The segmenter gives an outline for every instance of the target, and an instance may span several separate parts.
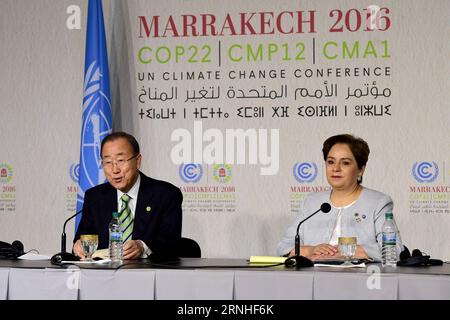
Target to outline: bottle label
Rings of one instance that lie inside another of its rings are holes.
[[[110,241],[122,241],[122,232],[110,232]]]
[[[395,233],[389,234],[384,233],[382,236],[382,239],[383,245],[396,245],[396,235]]]

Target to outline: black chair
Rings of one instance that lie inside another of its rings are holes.
[[[201,249],[199,245],[195,240],[188,238],[186,238],[182,237],[179,242],[178,247],[178,256],[180,257],[184,257],[201,258]]]

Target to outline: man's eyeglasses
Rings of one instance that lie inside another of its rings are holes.
[[[113,165],[116,165],[116,167],[121,168],[123,168],[128,162],[129,161],[139,156],[141,154],[137,154],[127,159],[121,159],[121,158],[114,160],[110,159],[104,160],[102,160],[102,163],[103,167],[108,168],[108,169],[113,167]]]

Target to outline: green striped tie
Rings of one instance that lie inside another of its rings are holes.
[[[119,219],[121,224],[121,227],[123,231],[123,242],[125,242],[130,239],[132,234],[133,228],[133,220],[131,216],[131,210],[129,206],[129,201],[131,198],[127,194],[123,194],[121,198],[122,202],[122,206],[121,206]]]

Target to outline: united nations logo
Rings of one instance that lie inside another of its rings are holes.
[[[430,162],[415,162],[412,168],[412,174],[415,179],[420,183],[430,183],[434,181],[435,181],[439,174],[439,168],[436,162],[433,161],[432,163]]]
[[[225,164],[214,164],[213,167],[213,177],[215,181],[222,183],[228,183],[231,181],[232,175],[231,165]]]
[[[301,162],[303,163],[297,162],[294,166],[293,170],[293,174],[296,180],[301,183],[308,183],[313,182],[316,178],[318,173],[318,169],[316,164],[313,162]]]
[[[75,163],[70,166],[70,177],[73,182],[78,183],[79,177],[79,164],[75,164]]]
[[[80,201],[84,196],[84,192],[90,188],[104,182],[106,179],[101,164],[101,142],[105,136],[112,132],[111,104],[108,97],[110,89],[105,87],[102,81],[102,71],[97,61],[93,61],[86,72],[84,84],[83,113],[80,159],[80,167],[82,172],[78,171]],[[77,171],[75,167],[73,171]]]
[[[5,163],[1,163],[3,164],[0,164],[0,183],[8,183],[12,180],[13,172],[12,167],[9,165]]]
[[[202,165],[198,164],[182,164],[179,169],[179,174],[182,180],[186,183],[195,183],[199,181],[201,179],[203,174],[203,170]]]

